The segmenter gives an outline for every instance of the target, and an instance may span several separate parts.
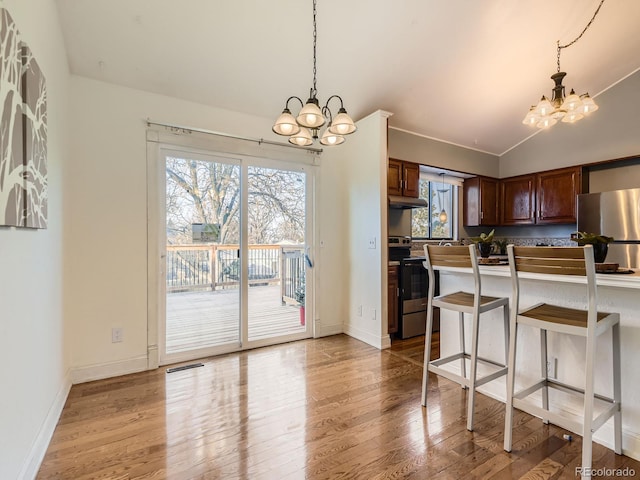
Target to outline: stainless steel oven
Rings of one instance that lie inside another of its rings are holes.
[[[399,278],[398,317],[399,321],[397,336],[403,339],[425,334],[426,324],[428,277],[427,272],[423,265],[424,257],[416,256],[412,257],[410,251],[411,239],[407,237],[389,237],[389,260],[400,261]],[[434,331],[439,331],[439,308],[434,308]],[[436,278],[435,293],[439,295],[439,285],[437,273]]]
[[[423,265],[424,257],[409,257],[400,260],[400,275],[399,326],[398,335],[403,339],[425,334],[426,324],[428,278],[427,272]],[[434,330],[437,332],[439,324],[439,309],[434,309]],[[436,276],[435,295],[439,294],[438,276],[436,271]]]

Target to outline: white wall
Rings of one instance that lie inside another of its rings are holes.
[[[67,192],[67,241],[65,245],[69,273],[66,285],[69,293],[66,312],[70,322],[70,342],[72,346],[72,378],[77,382],[145,369],[147,365],[147,288],[147,268],[146,119],[257,138],[271,136],[272,119],[258,118],[113,85],[72,75],[71,121],[73,136]],[[340,333],[342,329],[345,271],[347,267],[338,254],[344,246],[341,228],[334,228],[332,220],[335,210],[340,208],[340,191],[343,184],[342,163],[333,164],[323,158],[320,169],[319,228],[326,246],[317,265],[322,278],[317,296],[316,325],[319,334]],[[124,328],[124,342],[111,344],[111,327]]]
[[[498,177],[499,169],[499,159],[495,155],[463,147],[404,131],[390,128],[388,134],[389,144],[388,142],[389,157],[402,160],[461,172],[494,177]]]
[[[0,227],[0,366],[0,479],[30,478],[34,476],[56,424],[70,385],[68,377],[68,360],[64,339],[65,327],[63,317],[63,196],[68,152],[67,137],[68,68],[55,3],[51,0],[7,0],[0,3],[9,12],[20,31],[22,39],[29,45],[46,78],[48,95],[47,104],[48,126],[48,230],[35,230]]]
[[[500,177],[507,177],[557,168],[603,161],[637,155],[640,151],[640,115],[638,111],[640,104],[640,70],[636,72],[610,89],[594,98],[600,110],[574,124],[560,123],[545,131],[540,132],[519,146],[506,153],[500,157]]]
[[[345,333],[379,348],[389,347],[390,341],[387,333],[386,262],[387,211],[386,186],[387,164],[387,113],[378,111],[357,122],[358,131],[341,146],[340,156],[343,160],[347,182],[347,191],[343,208],[345,217],[344,248],[347,253],[345,279],[348,286],[348,297],[349,306],[344,328]],[[375,241],[375,248],[369,248],[369,240]],[[363,314],[358,314],[361,305]]]

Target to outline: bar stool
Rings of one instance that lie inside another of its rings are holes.
[[[621,387],[619,313],[602,313],[597,311],[597,295],[593,246],[575,247],[515,247],[509,244],[508,252],[513,288],[511,323],[512,334],[510,339],[507,384],[507,405],[505,423],[504,449],[509,453],[512,448],[513,407],[542,418],[545,423],[552,423],[582,435],[582,478],[589,478],[592,464],[592,435],[609,417],[614,416],[614,451],[621,455],[622,430],[621,407]],[[543,303],[519,311],[520,280],[519,272],[579,276],[586,277],[588,303],[586,311]],[[585,361],[585,390],[547,377],[547,331],[580,336],[586,338]],[[541,363],[541,380],[515,394],[514,388],[517,334],[520,325],[526,325],[540,329]],[[596,337],[612,328],[613,399],[594,393],[594,364],[596,356]],[[581,422],[557,412],[549,411],[549,387],[584,396],[584,410]],[[542,390],[542,407],[526,402],[525,398],[538,390]],[[594,403],[596,399],[607,407],[594,418]]]
[[[476,388],[507,373],[507,359],[509,332],[509,299],[505,297],[491,297],[481,295],[481,282],[475,245],[465,246],[446,246],[424,245],[426,259],[424,264],[428,271],[429,283],[423,376],[422,389],[422,405],[427,406],[428,372],[432,372],[458,383],[464,388],[468,388],[467,429],[473,432],[474,400]],[[459,313],[460,352],[439,360],[430,361],[431,347],[430,339],[433,325],[433,307],[455,311]],[[503,307],[505,342],[505,359],[504,364],[478,356],[479,319],[481,314],[499,307]],[[471,268],[474,280],[474,293],[460,291],[455,293],[434,297],[435,279],[434,266]],[[471,314],[472,337],[470,354],[465,351],[464,313]],[[478,361],[499,369],[477,379],[477,367]],[[461,375],[442,368],[445,364],[460,360]],[[466,359],[470,362],[469,378],[466,375]]]

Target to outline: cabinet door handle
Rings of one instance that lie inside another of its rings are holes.
[[[396,296],[399,297],[400,295],[400,290],[398,286]]]
[[[481,210],[480,214],[480,218],[483,219],[484,215],[484,214]]]

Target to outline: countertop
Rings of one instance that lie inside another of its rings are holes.
[[[600,273],[596,274],[597,282],[597,286],[616,287],[621,288],[640,289],[640,269],[635,268],[633,274],[606,274]],[[586,277],[576,276],[540,274],[525,272],[521,272],[518,277],[523,279],[565,283],[586,284]],[[500,277],[510,277],[510,270],[508,265],[479,265],[481,275]],[[467,273],[471,274],[471,268],[445,267],[436,267],[434,268],[444,274],[448,272],[455,273]]]

